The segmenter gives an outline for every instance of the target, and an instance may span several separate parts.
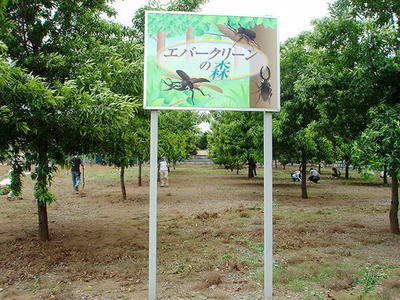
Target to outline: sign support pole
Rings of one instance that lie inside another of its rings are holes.
[[[156,261],[157,239],[157,176],[158,170],[157,166],[158,150],[158,110],[151,110],[151,126],[150,149],[150,194],[149,217],[149,300],[156,300],[156,276],[157,268]]]
[[[264,296],[267,298],[272,297],[273,275],[273,255],[272,239],[273,229],[272,200],[273,196],[272,185],[272,113],[268,112],[264,112]]]

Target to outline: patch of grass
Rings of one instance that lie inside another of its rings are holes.
[[[362,269],[357,271],[356,274],[355,283],[363,285],[363,294],[365,295],[374,289],[376,285],[380,283],[383,279],[387,278],[387,277],[391,270],[398,268],[400,266],[372,265],[363,265]]]
[[[329,261],[323,261],[318,264],[314,263],[311,261],[301,261],[297,264],[295,260],[292,259],[288,261],[284,260],[278,263],[274,264],[273,271],[274,271],[273,278],[273,283],[278,287],[282,287],[296,292],[305,291],[306,289],[310,290],[315,286],[323,286],[331,290],[339,290],[347,288],[352,281],[349,277],[348,279],[346,266],[341,265],[337,265]]]
[[[298,279],[294,279],[288,283],[288,287],[292,290],[296,292],[301,292],[305,291],[305,282],[302,280]]]
[[[264,282],[264,273],[263,268],[261,268],[249,272],[250,277],[250,281],[251,280],[259,284],[263,284]]]
[[[311,291],[307,297],[305,297],[305,300],[312,300],[316,299],[327,300],[332,299],[327,297],[324,294],[316,290],[312,290],[314,291]]]
[[[225,261],[232,259],[233,256],[230,254],[226,253],[222,255],[221,258],[223,260],[227,260]]]
[[[48,285],[48,289],[49,289],[53,292],[57,292],[59,291],[59,287],[56,282],[50,282]]]
[[[246,246],[253,251],[257,253],[263,253],[264,249],[264,245],[263,242],[257,242],[253,240],[253,239],[249,237],[237,236],[232,235],[231,234],[230,239],[231,242],[240,244],[244,246]]]
[[[292,173],[288,170],[279,169],[273,168],[273,174],[274,180],[285,179],[290,179],[290,173]]]
[[[183,263],[179,263],[179,262],[175,264],[173,273],[175,274],[179,274],[183,276],[187,276],[190,271],[190,267],[187,265]]]

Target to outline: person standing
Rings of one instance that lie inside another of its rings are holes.
[[[168,187],[169,186],[168,181],[168,161],[164,158],[166,157],[162,157],[159,163],[160,167],[160,173],[161,187],[164,187],[164,185]]]
[[[72,182],[74,191],[79,192],[79,186],[81,181],[80,178],[80,173],[81,175],[80,168],[81,165],[84,170],[84,165],[82,161],[78,156],[76,153],[72,159],[71,157],[72,169],[71,167]]]

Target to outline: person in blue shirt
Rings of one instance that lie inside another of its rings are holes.
[[[74,157],[71,158],[70,161],[72,164],[71,172],[72,178],[72,182],[74,191],[79,192],[79,186],[81,182],[80,177],[81,172],[80,171],[80,167],[81,165],[84,170],[84,165],[82,161],[78,156],[79,155],[75,154]]]

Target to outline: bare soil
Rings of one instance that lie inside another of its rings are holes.
[[[148,167],[144,169],[143,186],[138,187],[137,168],[127,169],[126,176],[128,199],[122,201],[119,180],[119,170],[109,167],[95,165],[85,167],[85,186],[81,185],[80,193],[73,193],[70,175],[64,170],[59,171],[50,189],[57,201],[47,207],[51,240],[45,243],[38,240],[37,204],[33,197],[33,182],[27,175],[24,179],[23,199],[6,200],[6,195],[0,196],[0,299],[146,299],[148,279],[148,228],[149,196]],[[290,173],[295,167],[279,168],[274,169],[274,246],[274,296],[278,299],[400,299],[400,236],[389,233],[390,186],[383,186],[379,177],[363,182],[354,170],[349,180],[331,178],[329,169],[323,169],[321,182],[317,184],[308,183],[309,199],[301,199],[300,183],[291,182]],[[158,189],[158,299],[263,299],[263,180],[262,168],[256,178],[248,179],[244,170],[238,174],[212,166],[198,166],[180,165],[169,175],[170,187]],[[0,179],[7,177],[8,167],[0,165]]]

